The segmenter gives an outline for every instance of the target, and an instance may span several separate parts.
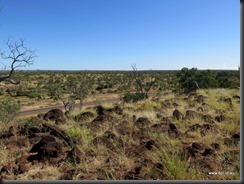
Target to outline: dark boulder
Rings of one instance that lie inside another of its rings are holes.
[[[60,143],[56,141],[54,137],[50,136],[44,136],[37,144],[33,145],[33,146],[29,152],[33,154],[27,158],[28,161],[32,161],[36,160],[41,161],[45,161],[47,160],[51,162],[55,161],[55,160],[51,158],[55,158],[62,157],[63,155],[63,144]],[[58,161],[57,159],[56,161]]]
[[[173,117],[177,119],[178,120],[182,119],[183,117],[183,115],[179,110],[175,109],[173,113]]]
[[[49,135],[44,137],[36,144],[34,145],[33,146],[30,151],[30,153],[33,153],[38,152],[39,148],[44,145],[50,142],[56,141],[54,140],[56,139],[52,136]]]
[[[111,121],[115,118],[114,117],[108,114],[103,114],[105,115],[98,115],[92,122],[88,124],[88,127],[95,131],[96,130],[98,130],[103,127],[106,126],[106,123]]]
[[[221,114],[221,115],[215,117],[215,119],[217,122],[221,122],[225,121],[225,116]]]
[[[214,154],[214,149],[209,148],[205,148],[204,152],[201,154],[204,156],[210,156]]]
[[[49,111],[44,115],[43,119],[47,121],[49,120],[54,121],[55,121],[56,124],[62,123],[66,123],[66,119],[64,113],[63,114],[62,110],[58,109],[53,109]]]
[[[83,155],[82,153],[76,145],[67,155],[66,160],[67,160],[74,163],[80,163],[81,160]]]
[[[212,116],[208,115],[203,115],[202,117],[205,122],[213,124],[214,122],[214,118],[213,120]]]
[[[136,126],[140,127],[144,127],[149,125],[152,123],[148,120],[149,119],[145,117],[142,117],[138,118],[136,122],[135,121]]]
[[[233,99],[236,99],[240,100],[240,96],[238,95],[233,95]]]
[[[88,111],[89,112],[85,112],[78,115],[74,117],[74,120],[77,122],[79,122],[87,120],[89,118],[90,118],[94,117],[94,114],[93,113]]]
[[[99,105],[96,107],[96,111],[98,115],[104,115],[104,111],[105,111],[104,107],[100,105]]]
[[[191,110],[187,110],[186,113],[186,118],[189,119],[193,119],[198,116],[198,113],[194,112],[196,111]]]

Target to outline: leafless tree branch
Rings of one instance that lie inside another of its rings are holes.
[[[0,76],[0,82],[5,81],[16,85],[20,83],[17,81],[13,81],[11,78],[12,75],[17,68],[25,67],[28,65],[29,65],[33,64],[34,60],[35,56],[36,58],[35,51],[35,50],[28,49],[25,45],[25,44],[24,40],[20,39],[19,38],[19,42],[13,42],[10,40],[6,41],[7,51],[0,51],[1,58],[6,61],[10,61],[11,63],[9,67],[9,71],[6,75]],[[5,69],[7,69],[7,65],[3,64]]]

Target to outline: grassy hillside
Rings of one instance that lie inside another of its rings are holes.
[[[13,134],[2,129],[0,135],[0,175],[2,179],[13,180],[120,180],[240,180],[240,91],[236,89],[206,89],[187,94],[166,93],[162,92],[155,97],[134,103],[103,104],[99,107],[77,109],[66,115],[64,123],[56,123],[50,120],[46,121],[41,118],[34,117],[10,123],[15,130]],[[62,147],[62,151],[52,155],[45,154],[38,160],[31,160],[33,146],[47,135],[51,135]],[[50,124],[61,130],[61,134],[54,134]],[[77,153],[70,157],[75,151]],[[59,135],[64,135],[67,139]]]

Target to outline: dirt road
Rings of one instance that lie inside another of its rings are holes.
[[[24,117],[33,116],[37,115],[41,113],[45,113],[52,109],[58,108],[59,109],[64,110],[64,106],[55,106],[51,107],[48,107],[39,109],[35,109],[26,111],[23,111],[19,113],[18,117]],[[101,102],[101,104],[106,103],[114,103],[119,101],[121,99],[117,98],[113,98],[115,99],[109,99],[97,101],[86,102],[84,103],[83,104],[84,107],[90,107],[99,105]],[[79,104],[75,104],[75,107],[79,107]]]
[[[58,108],[59,109],[64,110],[64,106],[51,106],[53,107],[49,107],[38,109],[36,109],[25,111],[20,112],[18,116],[19,118],[24,117],[33,116],[37,115],[41,113],[45,113],[52,109]],[[96,101],[87,102],[83,103],[83,107],[92,107],[96,106],[100,104],[109,103],[114,103],[120,101],[120,98],[114,98],[112,99],[108,99]],[[153,97],[157,95],[155,93],[151,93],[147,95],[150,97]],[[75,107],[79,108],[79,104],[75,104]]]

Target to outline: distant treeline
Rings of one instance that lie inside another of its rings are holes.
[[[49,89],[52,83],[56,85],[61,89],[59,94],[69,94],[74,88],[74,86],[85,86],[85,84],[90,84],[87,90],[89,94],[112,93],[116,93],[125,94],[133,92],[138,92],[138,88],[142,90],[150,87],[150,91],[157,92],[164,90],[172,90],[180,92],[190,92],[199,88],[201,89],[216,88],[240,88],[240,70],[199,70],[196,68],[183,68],[180,70],[139,70],[135,71],[117,70],[78,70],[74,71],[68,70],[64,71],[56,70],[21,70],[15,72],[12,77],[15,80],[21,81],[19,85],[16,86],[12,85],[0,86],[0,96],[7,93],[13,96],[26,96],[33,98],[41,99],[50,95],[50,91]],[[6,72],[8,71],[0,71],[0,76]],[[140,85],[137,84],[139,80]]]

